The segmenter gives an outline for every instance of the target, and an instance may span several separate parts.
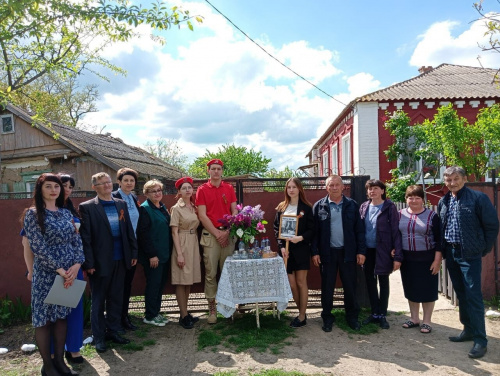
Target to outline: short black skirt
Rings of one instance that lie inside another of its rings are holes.
[[[311,254],[306,249],[305,251],[303,246],[299,249],[289,249],[289,256],[287,264],[287,273],[291,275],[294,271],[301,270],[310,270],[310,264]]]
[[[435,250],[429,251],[403,251],[404,260],[401,266],[401,274],[404,294],[407,299],[413,302],[423,303],[436,301],[438,298],[438,274],[434,275],[431,274],[430,268],[434,260]]]

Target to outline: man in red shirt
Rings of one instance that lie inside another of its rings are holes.
[[[217,283],[216,278],[218,267],[222,268],[226,258],[234,252],[234,241],[229,235],[229,230],[223,227],[218,221],[226,214],[234,215],[237,214],[236,203],[236,197],[234,189],[232,185],[222,181],[223,169],[223,162],[219,159],[212,159],[207,164],[209,177],[209,181],[198,188],[196,194],[196,204],[198,208],[198,215],[203,227],[200,243],[204,249],[205,279],[205,294],[208,301],[209,309],[208,324],[214,324],[217,322],[216,305],[215,299],[217,290]]]

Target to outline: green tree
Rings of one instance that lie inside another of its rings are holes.
[[[229,144],[218,148],[217,152],[212,152],[207,149],[204,155],[195,159],[193,163],[189,166],[188,173],[192,176],[198,178],[203,178],[207,176],[207,170],[206,163],[212,159],[217,158],[222,160],[224,164],[224,176],[234,176],[248,174],[259,176],[263,176],[268,170],[268,166],[271,161],[272,160],[262,155],[262,152],[258,152],[252,149],[249,150],[243,146],[238,147],[233,144],[229,145]]]
[[[390,183],[398,193],[403,190],[405,183],[409,185],[419,181],[423,172],[435,177],[441,166],[461,165],[470,177],[478,180],[486,175],[488,168],[498,166],[500,162],[500,105],[497,104],[479,111],[476,122],[471,124],[464,118],[458,115],[452,104],[447,105],[440,107],[432,120],[427,119],[424,123],[411,126],[408,116],[402,111],[395,112],[386,122],[385,126],[391,135],[395,137],[393,144],[385,151],[388,161],[399,161],[399,167],[390,171],[393,177]],[[415,164],[422,160],[422,170],[418,171]]]
[[[11,99],[12,103],[24,109],[35,112],[38,107],[43,107],[44,111],[47,115],[47,120],[70,126],[88,130],[91,126],[82,122],[85,115],[93,112],[97,112],[97,107],[96,102],[99,97],[99,93],[95,84],[80,87],[76,77],[60,77],[54,73],[49,73],[29,85],[25,86],[23,90],[13,93]]]
[[[300,171],[291,169],[287,166],[285,166],[285,168],[281,170],[277,170],[274,168],[272,168],[265,172],[262,176],[262,177],[267,178],[282,178],[299,177],[303,177],[304,174]]]
[[[10,94],[21,90],[43,76],[55,72],[69,76],[75,76],[86,70],[99,75],[95,69],[96,64],[105,67],[116,73],[125,74],[123,70],[100,56],[103,49],[113,43],[127,41],[137,35],[134,29],[141,24],[146,24],[158,31],[166,30],[185,21],[192,31],[193,27],[191,22],[192,18],[201,23],[203,18],[190,16],[189,11],[174,7],[170,8],[162,2],[153,3],[149,10],[122,0],[3,0],[0,4],[0,73],[2,85],[0,89],[0,104],[5,104],[10,98]],[[155,37],[158,41],[163,42],[161,38]]]
[[[184,172],[188,171],[187,170],[187,161],[188,157],[182,153],[180,148],[178,145],[176,140],[161,138],[162,137],[155,139],[155,142],[147,142],[143,148],[147,151],[171,165],[179,169]]]

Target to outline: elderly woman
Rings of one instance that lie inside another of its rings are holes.
[[[139,216],[139,203],[137,197],[134,192],[135,186],[138,178],[138,174],[135,170],[128,168],[122,168],[117,171],[117,181],[119,185],[119,189],[112,192],[112,196],[123,200],[127,203],[127,207],[134,232],[136,235]],[[124,290],[121,323],[123,328],[127,330],[136,330],[137,326],[133,324],[128,313],[132,284],[136,269],[136,265],[135,265],[125,271]]]
[[[365,234],[367,251],[364,269],[371,309],[371,315],[363,321],[363,325],[371,323],[378,323],[382,329],[389,329],[390,326],[386,319],[390,288],[389,283],[389,275],[400,268],[403,257],[401,249],[401,235],[399,231],[399,216],[396,207],[386,196],[386,185],[379,180],[371,179],[366,182],[365,186],[369,200],[363,203],[360,208],[361,219],[365,222]],[[377,287],[377,281],[380,286],[380,294]]]
[[[428,333],[432,332],[431,319],[435,303],[438,298],[438,273],[441,267],[442,255],[440,247],[440,220],[438,214],[424,207],[424,192],[422,186],[412,185],[407,188],[405,196],[408,207],[399,211],[400,216],[399,229],[402,235],[402,245],[404,260],[401,266],[401,275],[405,296],[408,300],[411,315],[411,319],[402,324],[403,328],[420,327],[421,333]],[[419,320],[419,313],[420,303],[422,303],[423,313],[423,321]]]
[[[179,324],[186,329],[191,329],[199,319],[193,316],[187,311],[187,307],[191,286],[195,283],[201,283],[200,257],[197,230],[199,223],[194,203],[193,190],[193,179],[189,177],[183,177],[176,181],[175,186],[178,191],[177,197],[178,201],[171,209],[171,219],[170,223],[172,234],[174,247],[171,262],[172,283],[176,288],[176,296],[180,312]]]
[[[137,235],[139,250],[139,261],[143,266],[146,279],[145,298],[145,314],[144,323],[157,326],[164,326],[169,321],[160,314],[163,289],[167,281],[168,273],[168,263],[171,251],[171,243],[170,216],[165,206],[161,201],[163,197],[163,184],[157,180],[150,180],[143,186],[143,191],[148,199],[141,205],[139,220],[137,230]]]
[[[24,222],[24,228],[29,245],[34,255],[34,260],[32,284],[32,318],[37,345],[43,361],[41,375],[72,375],[71,371],[64,362],[64,347],[67,331],[67,323],[66,319],[71,309],[65,306],[43,303],[58,274],[64,278],[64,287],[69,287],[77,277],[84,257],[81,239],[74,224],[73,216],[70,211],[63,208],[65,199],[62,182],[58,176],[48,173],[44,173],[36,180],[33,204],[25,213]],[[53,338],[54,350],[54,358],[51,360],[51,334]]]

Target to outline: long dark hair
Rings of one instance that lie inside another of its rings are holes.
[[[299,200],[303,202],[305,204],[311,207],[312,207],[312,204],[307,200],[303,186],[299,178],[295,177],[290,177],[292,178],[288,179],[285,185],[284,193],[285,197],[285,200],[280,203],[276,208],[277,211],[283,212],[289,204],[291,199],[287,192],[287,188],[289,183],[292,182],[296,185],[299,191]]]
[[[80,216],[70,198],[69,197],[64,201],[64,205],[63,207],[67,209],[71,212],[74,217],[76,217],[80,218]],[[72,188],[75,186],[75,182],[74,178],[67,174],[63,174],[61,173],[57,175],[59,176],[62,183],[63,184],[69,182]]]
[[[49,181],[54,182],[59,184],[60,188],[60,193],[56,201],[56,206],[60,208],[64,207],[64,189],[62,183],[60,179],[57,175],[50,173],[44,173],[40,175],[35,184],[35,190],[34,190],[32,207],[35,207],[37,216],[37,220],[43,235],[45,232],[45,226],[44,222],[45,218],[45,202],[43,198],[42,191],[42,187],[45,181]]]

